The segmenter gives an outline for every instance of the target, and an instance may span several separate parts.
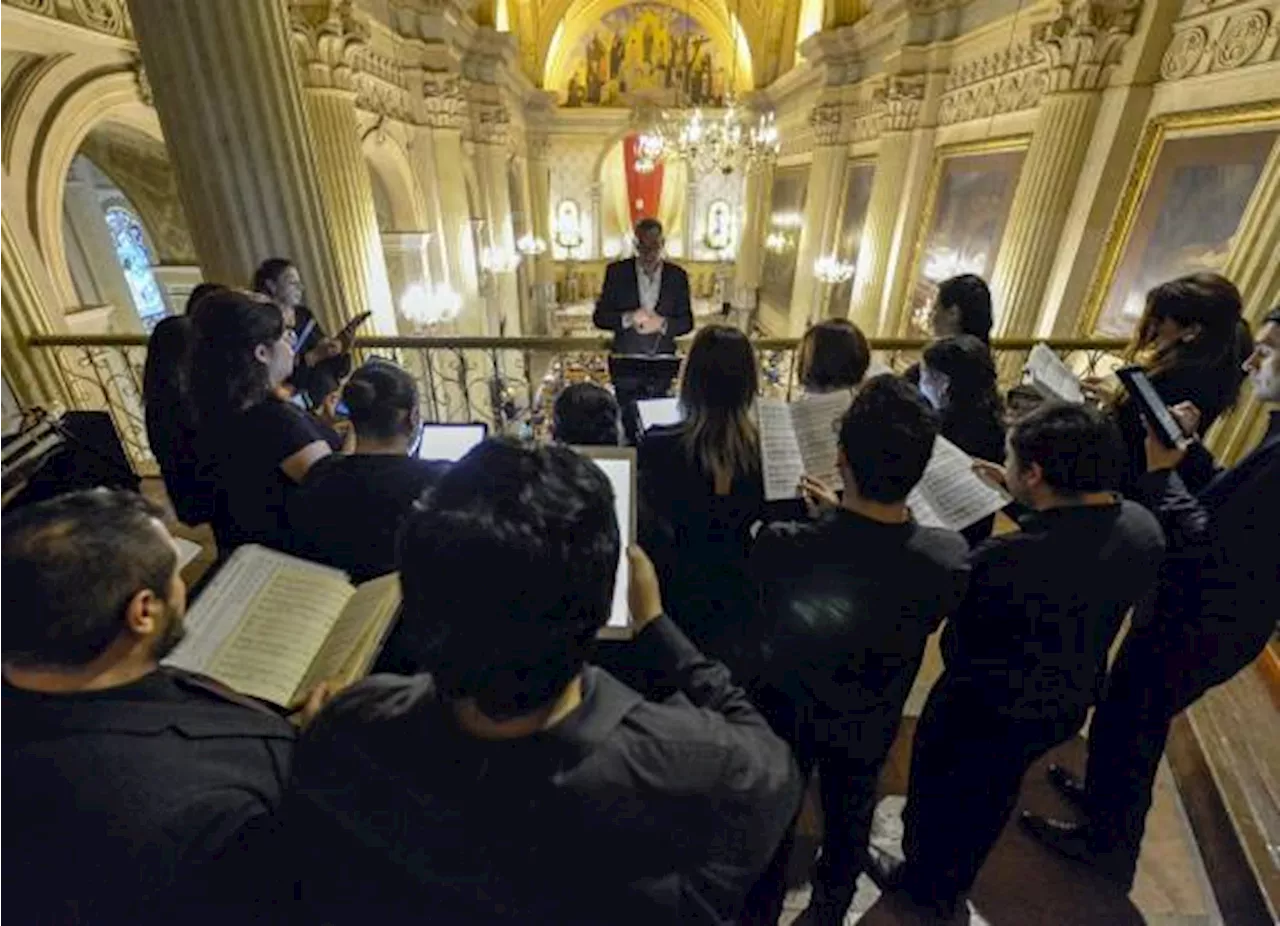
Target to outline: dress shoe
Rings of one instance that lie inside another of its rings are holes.
[[[1082,810],[1086,808],[1087,797],[1085,784],[1081,778],[1065,767],[1057,764],[1049,764],[1047,771],[1047,779],[1059,794],[1075,807]]]
[[[1043,816],[1024,811],[1020,816],[1020,824],[1034,839],[1064,856],[1088,865],[1102,876],[1115,883],[1126,891],[1131,888],[1134,875],[1134,861],[1118,850],[1112,851],[1098,845],[1097,834],[1090,823],[1076,823]]]

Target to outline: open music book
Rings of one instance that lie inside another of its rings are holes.
[[[343,572],[252,544],[238,548],[194,603],[186,617],[187,636],[163,663],[209,676],[238,691],[285,707],[293,704],[324,679],[335,679],[345,684],[365,676],[383,643],[400,606],[399,576],[394,572],[354,587]]]
[[[972,470],[972,458],[953,443],[939,435],[922,479],[907,497],[908,505],[915,520],[923,525],[959,531],[1003,508],[1010,500],[1007,495],[978,477]]]
[[[798,489],[801,476],[806,474],[836,489],[844,487],[837,463],[840,421],[852,402],[853,394],[850,389],[824,394],[806,395],[788,404],[781,399],[765,398],[758,401],[758,409],[762,463],[766,500],[771,501],[800,497]]]
[[[1037,343],[1030,351],[1025,369],[1028,375],[1030,384],[1046,398],[1081,405],[1085,400],[1078,378],[1053,350],[1043,343]]]

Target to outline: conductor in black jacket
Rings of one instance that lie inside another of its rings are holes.
[[[4,913],[18,923],[243,923],[246,904],[270,890],[269,824],[280,800],[293,750],[293,727],[277,714],[200,676],[158,666],[160,659],[182,638],[185,589],[177,568],[177,551],[153,508],[133,493],[98,490],[66,495],[5,517],[3,541],[3,580],[5,589],[4,680]]]
[[[662,224],[653,218],[643,218],[635,226],[635,258],[613,262],[607,266],[602,290],[593,315],[593,323],[597,328],[615,333],[611,352],[616,355],[641,356],[675,355],[675,339],[693,330],[693,318],[688,277],[684,269],[663,259],[664,238]],[[623,412],[625,429],[633,442],[637,435],[638,423],[635,402],[640,399],[667,395],[671,380],[665,373],[647,377],[633,375],[613,376],[615,392]]]
[[[1119,650],[1091,728],[1086,781],[1057,766],[1049,769],[1051,782],[1086,813],[1086,823],[1074,823],[1026,814],[1022,820],[1032,834],[1065,854],[1091,864],[1126,889],[1132,885],[1156,773],[1173,718],[1214,687],[1229,680],[1258,657],[1275,631],[1280,573],[1280,401],[1280,307],[1268,313],[1245,366],[1258,401],[1272,405],[1269,428],[1261,443],[1233,468],[1213,473],[1213,459],[1200,443],[1172,450],[1148,436],[1146,451],[1148,472],[1137,483],[1141,499],[1159,516],[1168,538],[1168,556],[1161,568],[1154,597],[1134,616],[1134,626]],[[1185,403],[1172,408],[1187,434],[1198,432],[1199,410]],[[1189,493],[1182,477],[1197,470],[1207,471],[1211,478],[1198,494]]]

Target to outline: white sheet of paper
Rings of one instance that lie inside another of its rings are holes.
[[[463,457],[475,446],[486,438],[486,428],[482,425],[447,426],[427,424],[423,426],[418,453],[418,459],[455,462]]]
[[[629,563],[625,549],[635,538],[634,526],[631,521],[633,474],[633,460],[621,458],[593,458],[595,462],[607,476],[613,489],[619,532],[622,541],[610,614],[607,625],[616,628],[626,628],[629,624],[629,607],[627,597],[629,582]]]
[[[202,551],[201,545],[185,538],[174,536],[173,539],[178,550],[178,566],[179,570],[183,569],[193,561]]]
[[[923,477],[908,497],[908,503],[918,523],[943,527],[953,530],[961,530],[1003,508],[1009,500],[1006,494],[997,490],[981,479],[972,470],[972,459],[953,443],[940,436],[936,440],[931,457]]]
[[[764,487],[766,500],[772,501],[799,497],[799,484],[804,472],[804,463],[796,433],[792,422],[790,406],[779,398],[761,398],[757,403]]]
[[[642,430],[646,431],[653,427],[660,426],[674,425],[680,423],[683,419],[678,399],[674,397],[643,399],[636,402]]]
[[[832,488],[843,489],[843,482],[838,468],[839,424],[854,398],[852,390],[841,390],[836,392],[803,396],[790,404],[790,418],[802,460],[805,474],[815,478]]]
[[[1053,398],[1075,404],[1082,404],[1085,400],[1078,378],[1066,365],[1056,353],[1044,343],[1037,343],[1029,353],[1026,368],[1033,385]]]

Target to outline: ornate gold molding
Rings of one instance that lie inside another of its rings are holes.
[[[939,108],[938,121],[940,125],[949,125],[1005,113],[1029,109],[1037,106],[1048,86],[1045,61],[1037,45],[1025,42],[963,63],[953,69],[946,80]]]
[[[1261,104],[1250,104],[1171,114],[1156,117],[1148,122],[1139,143],[1123,190],[1120,196],[1081,314],[1078,330],[1091,331],[1095,329],[1134,227],[1144,194],[1148,186],[1164,142],[1171,132],[1185,133],[1222,134],[1224,129],[1264,126],[1274,123],[1280,128],[1280,101],[1271,101]]]

